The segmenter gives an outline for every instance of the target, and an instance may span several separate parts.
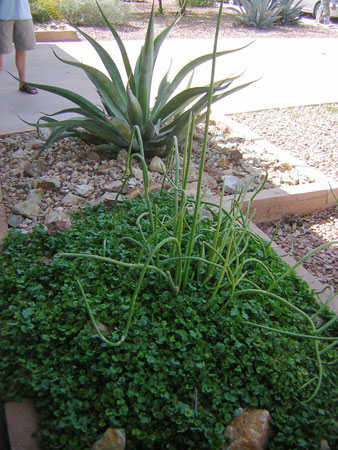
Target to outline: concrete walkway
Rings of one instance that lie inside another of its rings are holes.
[[[217,115],[299,105],[338,102],[338,91],[336,84],[338,77],[338,40],[333,38],[287,39],[257,39],[248,47],[238,52],[219,58],[217,66],[217,79],[244,72],[239,83],[261,78],[256,83],[224,99],[213,107],[213,112]],[[60,56],[66,59],[74,59],[102,69],[102,63],[89,43],[80,41],[51,44],[38,44],[37,49],[29,53],[29,68],[28,79],[35,82],[60,86],[78,93],[96,103],[100,103],[95,89],[82,70],[62,63],[53,55],[53,49]],[[29,122],[37,121],[42,112],[51,113],[69,106],[70,103],[55,95],[41,91],[38,95],[32,96],[17,91],[17,81],[4,71],[0,77],[0,134],[31,129],[19,117]],[[212,40],[186,40],[168,39],[163,46],[154,76],[154,84],[158,85],[160,79],[167,70],[171,60],[174,57],[171,73],[172,78],[183,64],[200,55],[211,52],[213,44]],[[218,50],[238,48],[252,41],[247,39],[220,39]],[[195,71],[194,86],[209,82],[210,65],[206,64]],[[131,61],[135,61],[142,43],[138,41],[127,41],[125,44],[130,55]],[[114,57],[118,65],[122,65],[116,43],[107,41],[102,44]],[[5,56],[4,69],[11,73],[16,74],[13,54]]]

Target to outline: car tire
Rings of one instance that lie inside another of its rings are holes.
[[[313,12],[313,17],[316,19],[319,7],[320,7],[320,3],[322,2],[318,1],[315,5]]]

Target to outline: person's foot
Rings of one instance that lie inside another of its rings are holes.
[[[29,94],[37,94],[38,92],[38,90],[36,88],[24,83],[25,84],[20,85],[19,87],[19,91]]]

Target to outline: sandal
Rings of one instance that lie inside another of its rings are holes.
[[[23,84],[19,87],[19,91],[29,94],[37,94],[38,92],[38,90],[34,87],[31,86],[27,84]]]

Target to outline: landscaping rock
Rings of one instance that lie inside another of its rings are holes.
[[[222,183],[223,178],[224,174],[224,171],[218,169],[207,165],[205,167],[205,172],[214,178],[217,182],[218,183]]]
[[[231,159],[227,156],[222,156],[218,159],[217,164],[218,166],[223,168],[228,167],[229,167],[230,163],[231,163]]]
[[[123,184],[122,181],[118,180],[116,180],[111,183],[105,185],[104,187],[107,192],[118,192],[121,188]]]
[[[36,187],[45,190],[50,191],[48,190],[54,191],[58,190],[61,186],[61,181],[60,177],[45,177],[47,178],[42,178],[37,180]]]
[[[122,150],[118,152],[117,159],[118,162],[123,162],[123,163],[127,161],[128,156],[128,152],[126,150]]]
[[[226,193],[230,194],[239,193],[243,188],[245,184],[241,178],[231,175],[225,175],[223,179],[224,179],[225,183],[225,187],[224,189]]]
[[[328,440],[323,439],[321,442],[320,450],[331,450],[331,449],[327,441]]]
[[[43,146],[44,142],[43,140],[35,138],[29,140],[27,144],[27,148],[30,149],[39,149]]]
[[[80,204],[84,202],[84,200],[82,197],[72,194],[73,193],[68,193],[61,201],[62,204],[66,206],[75,206]]]
[[[39,216],[43,213],[39,205],[34,200],[30,199],[19,203],[14,206],[13,211],[18,214],[20,215],[31,219]]]
[[[132,188],[126,195],[126,197],[130,199],[134,199],[138,197],[143,193],[143,189],[139,187],[135,187],[137,188]]]
[[[211,175],[204,173],[202,178],[203,184],[207,185],[210,189],[216,189],[218,184],[214,177],[211,176]]]
[[[24,174],[25,176],[34,177],[40,176],[44,174],[48,171],[49,168],[47,164],[40,160],[34,160],[26,165],[24,169]]]
[[[224,444],[221,450],[264,450],[267,446],[270,429],[269,423],[270,415],[267,410],[255,409],[241,409],[240,414],[233,419],[229,426],[227,426],[226,431],[230,444]]]
[[[189,183],[198,181],[199,175],[199,171],[196,167],[190,166],[188,176],[188,181]]]
[[[99,440],[92,446],[92,450],[124,450],[126,445],[126,441],[125,430],[121,429],[108,428]]]
[[[143,180],[143,173],[142,169],[134,168],[133,166],[132,173],[133,171],[133,176],[138,180]]]
[[[44,191],[41,189],[31,189],[26,200],[32,200],[39,204],[42,202],[44,195]]]
[[[230,152],[230,158],[232,163],[238,165],[240,161],[241,160],[243,159],[243,155],[242,154],[239,150],[235,149]]]
[[[99,154],[95,152],[89,152],[87,155],[87,159],[90,160],[94,161],[98,163],[102,162],[101,161],[101,158]]]
[[[103,203],[105,207],[110,208],[114,207],[118,193],[112,192],[106,192],[100,199],[102,203]],[[119,194],[118,201],[122,201],[123,200],[123,196]]]
[[[86,198],[90,196],[95,190],[95,188],[93,185],[89,184],[81,184],[77,186],[75,190],[76,194]]]
[[[149,168],[152,171],[160,173],[164,173],[165,171],[165,164],[162,159],[157,156],[156,156],[152,158]]]
[[[19,227],[21,224],[23,220],[23,217],[20,215],[16,215],[12,214],[7,217],[7,222],[10,227],[15,228]]]
[[[27,155],[26,152],[22,149],[18,149],[17,151],[13,152],[12,157],[12,159],[27,159]]]
[[[54,210],[50,211],[46,216],[45,219],[45,223],[49,230],[50,231],[54,230],[63,231],[66,229],[71,229],[72,227],[71,221],[69,217],[63,210],[63,209],[59,207]]]

